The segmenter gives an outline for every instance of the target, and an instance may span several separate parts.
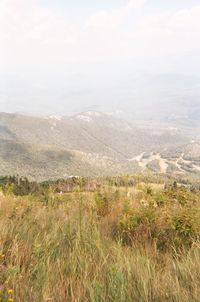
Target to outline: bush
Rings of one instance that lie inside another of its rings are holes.
[[[173,242],[174,244],[177,248],[183,246],[191,246],[193,242],[199,240],[200,232],[199,223],[200,219],[200,215],[191,209],[180,209],[179,211],[170,217],[170,222],[173,232]]]
[[[141,209],[123,213],[113,231],[113,232],[115,236],[118,240],[122,241],[123,244],[126,244],[131,245],[135,243],[140,242],[146,243],[147,241],[152,239],[154,234],[156,225],[155,223],[156,219],[156,214],[157,216],[155,209],[149,208],[141,208]]]
[[[95,193],[94,197],[97,211],[97,215],[101,217],[107,215],[109,211],[109,200],[107,195],[106,197],[106,195],[99,192],[98,192],[96,193]]]

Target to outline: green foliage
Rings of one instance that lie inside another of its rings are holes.
[[[154,209],[150,208],[141,208],[143,209],[133,210],[127,212],[127,210],[123,213],[118,222],[115,229],[114,230],[114,234],[121,240],[123,244],[133,244],[137,241],[139,242],[143,242],[151,238],[152,238],[156,224],[155,225],[156,216],[156,212]]]
[[[187,209],[181,209],[171,216],[170,219],[171,226],[174,231],[174,236],[173,240],[175,244],[175,246],[187,246],[187,245],[191,246],[193,242],[194,242],[200,239],[200,228],[199,230],[200,222],[200,216],[195,210],[185,208]]]
[[[98,216],[103,216],[107,215],[110,209],[109,208],[109,200],[108,196],[99,192],[97,192],[97,194],[96,192],[94,196],[97,212]]]
[[[153,194],[152,193],[152,188],[148,185],[146,188],[146,193],[149,195]]]
[[[164,207],[162,206],[166,205],[167,201],[167,199],[166,195],[161,192],[156,192],[153,194],[152,201],[153,205],[155,205],[159,207]]]
[[[1,178],[0,185],[1,188],[5,195],[9,195],[22,196],[29,195],[29,194],[42,196],[48,194],[48,191],[50,187],[48,183],[46,182],[42,183],[30,182],[25,176],[24,178],[16,176],[8,176],[10,177],[5,177]]]

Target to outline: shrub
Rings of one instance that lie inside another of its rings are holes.
[[[103,194],[99,192],[98,192],[94,195],[96,207],[98,216],[104,216],[108,214],[109,210],[109,201],[108,196],[105,195],[107,194]]]
[[[200,233],[199,223],[200,215],[195,215],[198,214],[194,211],[190,209],[180,209],[179,211],[170,217],[170,221],[171,227],[173,231],[173,237],[172,239],[174,244],[176,248],[183,246],[191,246],[193,242],[197,241],[199,239]]]
[[[122,241],[123,244],[126,244],[131,245],[136,242],[140,242],[144,243],[152,239],[153,235],[155,231],[156,223],[155,225],[156,217],[156,213],[155,209],[151,208],[142,208],[138,210],[131,210],[133,211],[123,213],[113,231],[115,237]]]

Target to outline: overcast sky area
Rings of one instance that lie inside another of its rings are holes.
[[[131,109],[139,103],[144,103],[147,109],[151,101],[151,95],[160,98],[161,90],[171,89],[171,93],[178,89],[178,94],[183,94],[183,89],[188,89],[186,94],[194,99],[199,93],[200,61],[200,0],[101,0],[97,1],[93,0],[0,0],[0,111],[16,112],[24,112],[36,114],[68,114],[72,112],[89,109],[116,110]],[[145,86],[149,95],[149,99],[144,92]],[[163,82],[168,84],[163,86]]]

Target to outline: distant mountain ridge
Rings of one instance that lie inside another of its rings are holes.
[[[107,74],[101,74],[84,70],[82,74],[70,73],[59,77],[55,74],[50,76],[21,74],[20,76],[15,74],[0,74],[0,101],[1,108],[7,112],[13,112],[13,110],[37,114],[70,115],[74,112],[93,110],[105,112],[109,111],[122,113],[121,116],[135,120],[139,123],[142,121],[155,124],[160,123],[177,126],[191,126],[200,127],[200,78],[198,75],[179,73],[157,73],[156,71],[146,72],[136,72],[133,68],[127,73],[123,68],[120,74],[111,69]]]
[[[172,149],[178,150],[183,148],[186,156],[189,149],[185,148],[186,145],[190,146],[191,137],[182,133],[180,129],[169,127],[164,128],[140,127],[133,124],[112,114],[93,111],[86,111],[69,117],[54,115],[42,117],[27,116],[20,114],[16,114],[0,113],[0,174],[4,175],[11,174],[17,174],[27,176],[33,179],[42,179],[66,177],[70,175],[104,175],[126,173],[132,173],[145,170],[155,170],[166,174],[174,162],[166,159],[164,151],[168,150],[173,153]],[[174,172],[181,173],[188,172],[175,164]],[[198,173],[198,163],[195,161],[194,170]]]

